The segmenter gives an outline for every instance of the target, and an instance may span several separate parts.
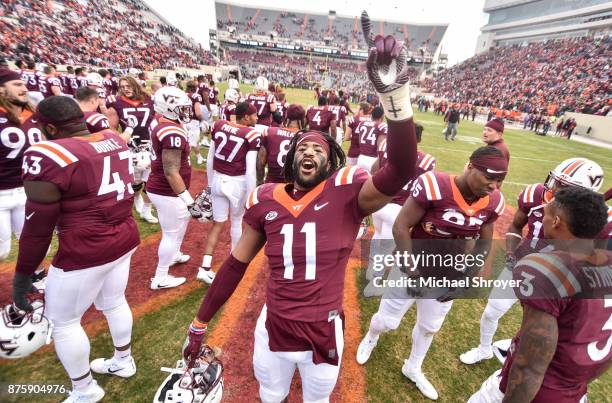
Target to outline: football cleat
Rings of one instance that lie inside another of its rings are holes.
[[[141,195],[139,193],[134,199],[134,207],[136,211],[139,215],[142,214],[143,204],[144,206],[144,201]]]
[[[215,277],[215,272],[211,270],[213,269],[208,268],[200,267],[198,269],[197,279],[211,285]]]
[[[44,345],[50,343],[52,330],[52,324],[44,315],[44,304],[42,300],[36,300],[31,303],[33,310],[32,312],[25,312],[15,308],[13,304],[6,305],[1,312],[2,319],[0,322],[0,358],[11,359],[17,359],[26,357],[39,349]]]
[[[504,364],[508,354],[508,351],[510,348],[512,340],[510,339],[502,339],[504,340],[499,340],[493,343],[492,349],[495,356],[500,362],[502,365]]]
[[[157,290],[171,288],[176,287],[186,282],[186,277],[177,277],[170,275],[155,277],[151,279],[151,283],[150,288],[153,290]]]
[[[81,390],[74,390],[69,393],[69,397],[62,403],[94,403],[102,400],[105,395],[104,390],[99,386],[95,380],[93,380],[85,389]]]
[[[220,402],[222,397],[224,384],[223,377],[223,364],[216,358],[213,350],[208,346],[203,346],[199,356],[191,369],[183,360],[178,360],[175,368],[162,368],[162,371],[170,373],[159,387],[154,397],[154,403],[216,403]]]
[[[181,264],[185,263],[190,260],[190,255],[183,254],[183,253],[179,251],[174,257],[174,258],[171,264],[169,265],[172,266],[177,264]]]
[[[369,331],[360,343],[357,351],[356,358],[357,362],[361,365],[365,364],[368,361],[373,350],[376,346],[379,338],[379,336],[372,336]]]
[[[151,211],[152,210],[145,211],[143,208],[143,212],[140,215],[141,218],[151,224],[155,224],[159,223],[158,219],[155,217],[153,215]]]
[[[132,376],[136,373],[136,367],[135,362],[132,356],[129,357],[120,361],[115,359],[114,357],[109,359],[101,358],[95,359],[90,363],[90,367],[93,372],[100,374],[114,375],[123,378],[128,378]]]
[[[484,350],[479,347],[476,347],[460,355],[460,361],[468,365],[472,365],[484,360],[487,360],[493,357],[493,353],[490,348],[488,351]]]
[[[423,395],[428,398],[432,400],[438,400],[438,394],[436,390],[430,382],[426,378],[422,371],[408,368],[408,360],[405,360],[404,364],[402,368],[402,374],[412,381]]]

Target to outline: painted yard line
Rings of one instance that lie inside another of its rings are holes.
[[[340,390],[343,402],[362,402],[366,401],[366,384],[365,367],[358,364],[355,359],[357,349],[362,337],[360,327],[361,313],[359,303],[359,297],[360,291],[358,287],[357,273],[361,266],[359,258],[351,257],[346,267],[344,297],[343,301],[345,316],[344,348],[341,366],[340,377]]]

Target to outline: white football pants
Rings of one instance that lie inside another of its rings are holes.
[[[16,238],[19,239],[24,224],[25,216],[25,211],[26,195],[23,187],[20,187],[12,189],[0,190],[0,260],[7,258],[11,250],[11,235],[15,234]]]
[[[369,173],[371,174],[371,169],[374,164],[377,160],[377,158],[363,155],[359,155],[357,159],[357,166],[365,170]]]
[[[180,250],[182,243],[189,221],[191,217],[185,204],[179,197],[160,195],[148,192],[147,194],[157,211],[160,225],[162,232],[162,238],[159,245],[158,252],[158,263],[155,275],[160,277],[168,274],[170,265],[171,265],[175,256]]]
[[[53,336],[57,356],[71,379],[75,379],[87,374],[90,370],[89,361],[90,346],[88,338],[80,323],[83,315],[92,304],[106,316],[114,347],[122,347],[130,344],[132,328],[132,314],[124,295],[128,280],[130,263],[134,249],[112,262],[102,265],[80,270],[66,271],[50,265],[45,285],[45,303],[46,315],[54,323]]]
[[[312,351],[286,352],[272,352],[269,347],[269,339],[267,330],[265,326],[267,311],[265,304],[256,324],[253,360],[254,373],[259,385],[260,400],[264,403],[279,403],[288,395],[296,366],[300,374],[302,383],[303,403],[322,403],[329,402],[329,398],[336,384],[341,365],[337,366],[325,363],[313,364]],[[338,316],[334,319],[335,325],[336,343],[339,360],[341,362],[344,344],[342,323],[342,319]]]
[[[374,234],[370,243],[370,251],[368,263],[368,271],[374,277],[382,277],[386,269],[374,270],[375,263],[379,258],[375,256],[383,256],[393,253],[395,246],[393,239],[392,229],[396,218],[401,209],[400,205],[393,203],[389,203],[381,209],[372,214],[372,218],[374,229]]]
[[[211,193],[213,213],[213,220],[216,222],[226,222],[231,215],[231,237],[232,249],[235,247],[242,233],[242,220],[245,210],[245,203],[248,196],[246,188],[246,178],[244,175],[238,176],[228,176],[215,171],[213,176],[211,188]]]
[[[189,123],[185,124],[185,128],[189,134],[189,145],[192,147],[197,147],[199,146],[200,138],[200,121],[196,120],[197,119],[192,119]]]

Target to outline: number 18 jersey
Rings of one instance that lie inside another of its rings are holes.
[[[344,167],[296,200],[288,192],[294,193],[291,184],[264,184],[255,189],[247,200],[244,221],[255,230],[266,235],[265,251],[271,271],[268,282],[266,302],[268,312],[277,317],[292,321],[309,322],[326,322],[341,314],[343,297],[345,270],[363,215],[358,206],[358,193],[369,176],[366,171],[356,167]]]

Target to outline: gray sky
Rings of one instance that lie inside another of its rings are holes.
[[[309,0],[294,9],[322,13],[327,13],[331,8],[341,15],[359,15],[363,9],[367,10],[372,18],[419,23],[448,23],[449,26],[442,44],[443,52],[448,54],[450,66],[473,55],[480,29],[487,22],[487,15],[483,13],[484,0],[425,0],[416,5],[414,0],[397,1],[343,0],[338,1],[320,0]],[[208,30],[216,27],[214,0],[144,0],[153,8],[178,28],[208,48]],[[287,0],[236,0],[231,3],[252,6],[269,7],[287,9]]]

